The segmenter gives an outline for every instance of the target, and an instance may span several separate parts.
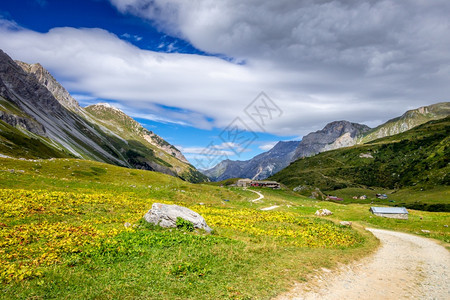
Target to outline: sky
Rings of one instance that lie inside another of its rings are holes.
[[[223,159],[244,160],[269,149],[279,140],[298,140],[307,133],[321,129],[331,121],[344,120],[376,126],[413,108],[450,100],[450,0],[276,0],[220,0],[16,0],[0,2],[0,48],[15,59],[31,63],[40,62],[84,106],[100,102],[107,102],[119,108],[179,148],[194,165],[200,168],[208,168]]]

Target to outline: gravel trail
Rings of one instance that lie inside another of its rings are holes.
[[[251,190],[245,188],[243,189],[257,194],[258,194],[259,197],[255,199],[251,200],[251,202],[254,202],[264,199],[264,195],[261,193],[257,191]]]
[[[409,234],[377,229],[369,229],[381,242],[381,246],[375,254],[349,266],[343,267],[336,271],[325,270],[312,281],[296,285],[291,291],[276,298],[277,300],[286,299],[407,299],[450,299],[450,252],[433,240]]]

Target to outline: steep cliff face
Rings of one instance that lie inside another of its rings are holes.
[[[138,123],[120,111],[111,107],[99,106],[108,110],[110,115],[106,119],[102,119],[102,115],[95,115],[96,109],[86,110],[80,107],[77,101],[54,79],[52,75],[39,64],[30,65],[19,61],[20,66],[0,49],[0,120],[13,127],[8,127],[8,133],[16,132],[14,128],[22,128],[21,134],[29,135],[34,140],[38,139],[45,145],[54,148],[54,152],[49,150],[46,157],[52,153],[67,153],[61,155],[71,156],[99,161],[127,167],[157,171],[182,178],[186,180],[198,182],[208,179],[189,164],[182,154],[174,147],[152,132],[145,129]],[[9,139],[3,136],[5,143]],[[40,157],[37,151],[34,157]]]
[[[77,113],[81,111],[79,104],[68,92],[49,72],[38,63],[34,64],[29,64],[16,60],[15,62],[27,73],[35,76],[39,83],[46,87],[58,101],[62,105],[69,110]]]
[[[373,140],[386,137],[404,132],[432,120],[442,119],[450,115],[450,102],[439,103],[422,107],[405,112],[402,116],[392,119],[377,127],[371,130],[357,141],[359,145]]]
[[[4,52],[0,52],[0,96],[7,100],[19,108],[21,112],[35,120],[42,125],[45,129],[46,136],[56,143],[64,148],[73,155],[82,158],[88,158],[108,162],[120,164],[120,160],[99,145],[102,139],[101,135],[97,132],[84,120],[74,113],[64,108],[46,87],[41,84],[33,74],[27,73],[20,67],[8,56]],[[93,141],[94,137],[98,141]]]
[[[347,121],[335,121],[326,125],[323,129],[304,136],[297,148],[293,157],[293,160],[303,157],[311,156],[316,154],[322,152],[349,146],[355,145],[359,137],[370,130],[368,126],[356,123],[352,123]]]
[[[219,181],[231,178],[249,178],[257,180],[264,179],[272,175],[281,170],[289,164],[299,143],[298,141],[292,141],[284,142],[280,141],[269,151],[262,153],[247,161],[239,161],[225,160],[220,163],[211,169],[202,171],[206,175],[213,181]]]
[[[46,136],[45,129],[42,125],[30,116],[22,112],[14,105],[8,101],[4,98],[0,96],[0,120],[15,127],[21,128],[30,132],[34,134],[42,136]]]

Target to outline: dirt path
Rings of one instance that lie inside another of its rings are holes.
[[[275,209],[279,207],[278,205],[274,205],[269,207],[263,208],[259,209],[262,211],[267,211]]]
[[[259,197],[256,199],[251,200],[251,202],[254,202],[264,199],[264,195],[261,193],[257,191],[251,190],[244,188],[245,190],[258,194]]]
[[[289,292],[276,298],[277,300],[286,299],[344,299],[348,300],[355,299],[450,299],[450,252],[432,240],[404,233],[375,229],[369,229],[381,242],[381,247],[375,254],[351,266],[347,266],[335,271],[326,270],[312,282],[297,285]]]

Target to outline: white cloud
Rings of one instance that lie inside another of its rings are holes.
[[[173,53],[159,53],[140,49],[104,30],[96,29],[55,28],[46,33],[40,33],[21,28],[11,22],[0,20],[0,46],[14,58],[30,62],[39,62],[47,68],[71,91],[101,99],[110,99],[126,108],[126,113],[151,119],[190,125],[206,129],[214,127],[225,128],[235,117],[239,117],[254,130],[258,130],[242,110],[261,92],[265,91],[283,111],[283,117],[269,121],[264,129],[273,134],[299,136],[320,128],[330,121],[344,119],[355,122],[365,122],[372,125],[403,113],[407,107],[415,107],[447,100],[450,93],[450,24],[449,20],[450,2],[442,0],[430,1],[395,1],[391,0],[343,1],[334,0],[320,1],[281,0],[277,1],[199,0],[110,0],[121,12],[134,14],[151,21],[165,32],[185,39],[202,51],[222,54],[233,59],[229,62],[216,57]],[[245,61],[243,65],[232,63],[236,61]],[[170,45],[162,45],[163,50]]]
[[[177,146],[178,149],[183,153],[188,155],[193,158],[198,159],[206,159],[211,157],[232,156],[236,153],[230,150],[225,150],[229,148],[227,148],[218,146],[202,147],[187,147]],[[191,155],[194,154],[196,155]]]
[[[264,151],[268,151],[272,149],[278,142],[276,141],[274,142],[269,142],[259,146],[258,148]]]
[[[140,41],[144,38],[138,35],[132,35],[128,33],[125,33],[120,36],[128,40],[136,41]]]

